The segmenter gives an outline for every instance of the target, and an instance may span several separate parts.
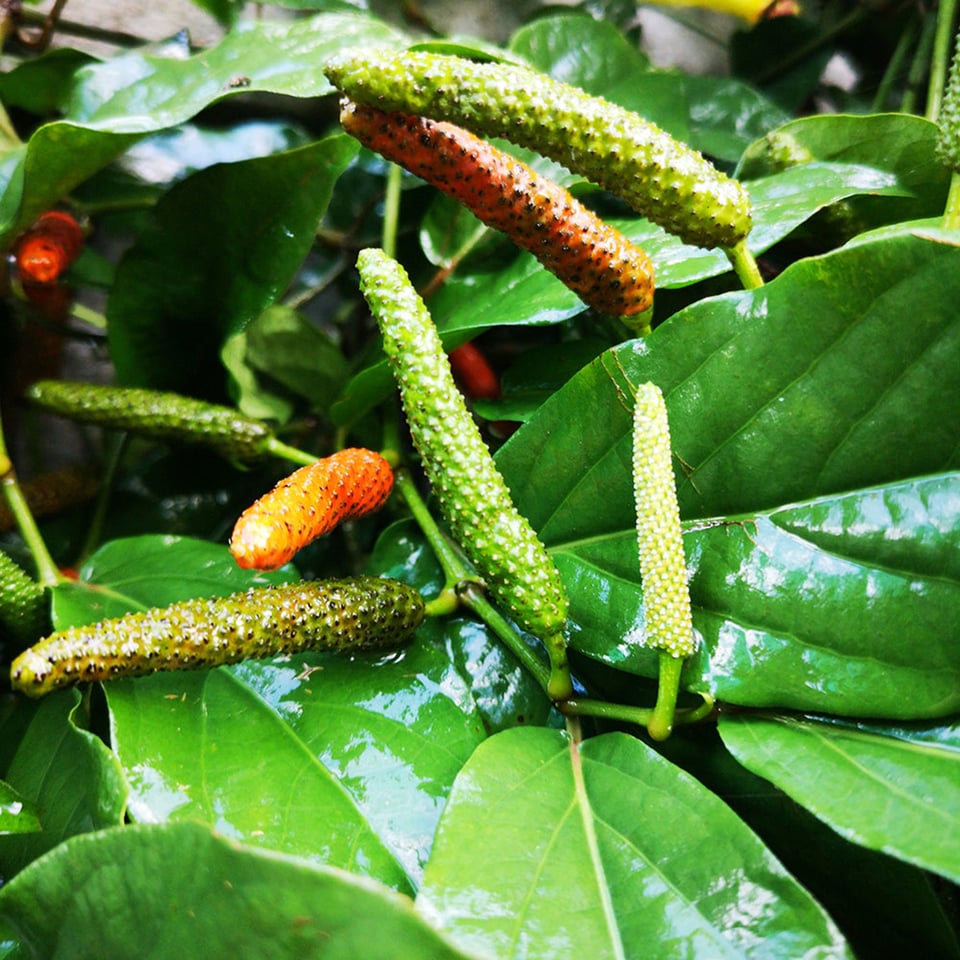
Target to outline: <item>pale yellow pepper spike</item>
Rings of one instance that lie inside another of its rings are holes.
[[[692,655],[696,648],[685,562],[666,408],[660,388],[651,383],[644,383],[637,389],[634,416],[633,472],[636,504],[638,541],[645,610],[646,643],[679,659]]]

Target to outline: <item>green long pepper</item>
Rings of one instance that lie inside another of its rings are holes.
[[[384,350],[396,376],[411,435],[451,532],[486,583],[490,594],[523,628],[543,641],[552,663],[547,693],[556,700],[568,699],[572,692],[564,636],[568,605],[557,568],[527,520],[518,512],[455,382],[438,333],[428,311],[402,267],[380,249],[362,250],[357,261],[363,292],[383,334]]]
[[[96,424],[107,428],[125,430],[138,435],[211,447],[226,458],[243,461],[254,460],[269,453],[275,438],[267,423],[243,415],[233,408],[201,401],[175,393],[147,389],[97,385],[70,381],[45,380],[34,383],[26,392],[27,398],[38,407],[77,421]]]
[[[0,550],[0,635],[6,632],[20,645],[28,644],[42,635],[48,624],[48,612],[44,588],[33,580],[4,552]]]
[[[699,153],[631,111],[531,69],[510,64],[474,62],[460,57],[422,52],[371,51],[366,49],[346,52],[329,60],[324,72],[332,84],[356,103],[452,122],[484,136],[501,137],[544,154],[626,200],[637,211],[689,243],[703,247],[735,247],[751,231],[751,204],[744,186],[719,171]]]
[[[305,582],[250,590],[227,597],[200,598],[54,633],[22,653],[10,666],[13,687],[34,698],[74,683],[145,675],[158,671],[194,669],[309,650],[351,650],[399,646],[410,638],[424,618],[424,603],[416,589],[392,579],[367,576],[338,580]]]

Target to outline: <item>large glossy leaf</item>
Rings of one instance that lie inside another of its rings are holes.
[[[327,57],[346,46],[368,44],[387,47],[402,44],[402,35],[380,21],[360,14],[332,13],[290,22],[270,20],[251,21],[226,36],[219,44],[190,57],[179,44],[170,44],[154,55],[136,51],[82,68],[77,73],[65,118],[42,125],[0,169],[0,238],[12,236],[42,212],[124,151],[141,136],[179,124],[221,98],[253,90],[310,98],[332,91],[322,72]]]
[[[595,957],[648,957],[653,943],[658,957],[848,956],[844,943],[830,920],[748,829],[718,798],[638,741],[623,734],[609,734],[574,746],[562,732],[530,729],[500,733],[479,748],[456,781],[417,900],[417,909],[465,948],[501,958],[528,958],[580,954]]]
[[[335,183],[359,147],[347,135],[335,135],[312,145],[281,154],[207,168],[175,186],[158,204],[147,227],[119,265],[107,312],[110,348],[119,379],[128,384],[175,390],[195,395],[220,393],[219,351],[225,340],[270,306],[287,285],[309,249]]]
[[[753,706],[778,705],[858,716],[939,717],[960,708],[960,656],[952,630],[960,611],[960,589],[954,557],[960,525],[960,474],[951,474],[818,500],[688,532],[684,538],[690,573],[695,625],[704,645],[687,667],[687,684],[728,702]],[[573,644],[586,653],[624,669],[654,676],[657,660],[644,646],[642,591],[638,585],[636,536],[631,528],[623,533],[557,547],[554,554],[573,602]]]
[[[34,864],[0,893],[0,921],[12,928],[34,957],[71,957],[80,960],[156,960],[176,956],[232,957],[238,960],[304,960],[333,957],[458,960],[466,958],[416,916],[408,899],[372,882],[335,869],[319,867],[294,858],[245,847],[199,824],[123,827],[75,839]]]
[[[628,467],[631,423],[630,384],[653,380],[666,394],[679,475],[680,508],[685,519],[746,513],[820,495],[919,476],[957,466],[957,427],[960,399],[955,387],[960,334],[954,305],[960,293],[960,250],[913,236],[902,236],[798,262],[764,288],[703,300],[674,316],[645,340],[627,342],[584,369],[505,445],[497,458],[524,513],[551,543],[633,527],[632,486]],[[580,416],[589,409],[592,429],[584,432]]]
[[[735,757],[750,770],[766,778],[851,841],[898,857],[955,880],[960,880],[960,723],[886,726],[778,714],[754,716],[722,716],[719,733]]]
[[[956,548],[957,478],[950,476],[898,487],[905,479],[951,467],[957,455],[958,391],[942,387],[955,382],[960,356],[960,333],[953,308],[957,251],[913,237],[901,237],[800,263],[764,289],[701,302],[673,318],[645,341],[625,345],[596,360],[563,388],[501,449],[498,459],[518,503],[556,554],[571,595],[576,645],[609,662],[645,673],[652,672],[652,655],[637,644],[642,637],[642,601],[635,557],[628,383],[656,381],[668,397],[682,511],[687,519],[723,516],[756,524],[711,527],[688,535],[697,618],[709,652],[692,664],[687,677],[736,702],[899,717],[939,716],[957,707],[957,653],[948,640],[957,615],[956,579],[933,571]],[[887,540],[891,524],[903,534],[903,554],[893,555]],[[576,412],[589,409],[596,427],[586,433]],[[776,507],[808,499],[810,505]]]
[[[97,737],[88,730],[89,719],[75,691],[45,699],[36,709],[6,774],[6,780],[36,812],[39,822],[39,831],[0,836],[0,874],[6,882],[27,864],[68,837],[103,827],[122,823],[126,806],[127,790],[118,761]]]

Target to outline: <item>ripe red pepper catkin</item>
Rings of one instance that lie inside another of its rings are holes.
[[[344,99],[341,106],[341,124],[348,133],[384,157],[399,164],[468,207],[484,223],[507,234],[519,246],[529,251],[586,303],[604,313],[622,316],[643,312],[651,305],[654,285],[652,264],[644,251],[573,198],[569,192],[510,155],[457,126],[401,113],[388,113]]]
[[[473,342],[466,342],[450,351],[448,355],[454,377],[460,385],[468,399],[479,399],[494,400],[499,398],[501,393],[499,378],[482,351]]]
[[[387,501],[393,486],[393,472],[389,463],[377,453],[363,448],[348,448],[295,471],[243,512],[234,527],[230,541],[230,551],[241,568],[266,570],[275,569],[290,561],[300,549],[346,520],[359,517],[379,509]]]
[[[66,269],[72,264],[79,254],[84,242],[83,232],[77,222],[70,214],[59,211],[50,211],[40,216],[35,223],[18,238],[14,247],[14,254],[21,281],[25,284],[47,285],[55,283]]]

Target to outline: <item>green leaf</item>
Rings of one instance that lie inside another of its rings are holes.
[[[675,316],[645,341],[625,344],[587,367],[549,400],[497,455],[518,506],[554,553],[571,597],[574,647],[625,669],[653,676],[655,660],[642,645],[643,609],[636,554],[630,456],[630,383],[656,381],[667,397],[682,513],[687,521],[715,517],[737,522],[688,533],[697,624],[708,646],[687,668],[686,684],[732,702],[901,718],[941,716],[957,707],[957,650],[949,641],[957,615],[957,575],[944,577],[939,564],[955,550],[957,477],[908,478],[954,467],[957,455],[958,394],[948,388],[960,363],[960,327],[952,305],[960,292],[956,249],[903,236],[799,263],[761,290],[703,301]],[[891,525],[904,537],[900,555],[889,545]],[[580,411],[589,410],[594,429],[584,431]]]
[[[960,960],[960,942],[949,915],[950,885],[924,870],[883,853],[849,842],[771,783],[745,769],[726,748],[715,727],[700,726],[658,745],[658,749],[727,803],[755,831],[790,872],[813,894],[842,930],[856,957],[918,956]]]
[[[294,582],[298,577],[291,565],[272,572],[243,570],[237,566],[226,546],[192,538],[168,535],[144,535],[110,541],[94,553],[79,569],[79,582],[59,584],[53,588],[52,615],[56,629],[84,625],[152,607],[160,607],[196,597],[223,596],[252,587]]]
[[[77,72],[66,119],[102,131],[144,134],[180,124],[220,98],[256,91],[299,97],[318,97],[333,91],[322,72],[327,59],[342,48],[367,45],[389,48],[406,44],[403,35],[380,20],[360,13],[329,13],[292,21],[261,19],[244,21],[214,46],[186,58],[180,49],[172,49],[167,56],[136,50],[84,68]]]
[[[942,212],[949,183],[949,173],[936,157],[937,125],[921,117],[903,114],[874,114],[864,116],[826,115],[806,117],[783,124],[772,135],[781,140],[786,140],[809,154],[812,160],[865,165],[894,174],[909,196],[896,202],[893,209],[900,220],[933,215]],[[771,154],[769,140],[761,139],[750,145],[743,155],[738,170],[739,176],[751,179],[775,172],[778,168]]]
[[[6,776],[7,783],[38,813],[40,831],[0,836],[0,873],[6,881],[26,865],[67,838],[76,834],[122,823],[126,806],[127,791],[119,763],[103,742],[85,728],[88,719],[76,693],[71,691],[48,697],[37,705],[31,721],[19,744]]]
[[[797,262],[764,288],[703,300],[675,315],[645,340],[625,343],[585,368],[503,447],[497,458],[521,509],[551,544],[633,527],[633,497],[629,469],[630,385],[652,379],[666,395],[678,467],[681,511],[685,519],[735,516],[810,498],[937,472],[956,466],[960,398],[944,385],[953,383],[960,353],[960,326],[954,306],[960,295],[960,250],[908,235]],[[584,432],[580,412],[589,410],[593,429]]]
[[[113,744],[130,786],[130,816],[142,821],[198,819],[245,841],[366,873],[403,890],[418,880],[449,785],[478,742],[485,737],[485,715],[478,707],[460,654],[455,656],[444,636],[447,626],[430,621],[407,650],[392,656],[309,654],[246,662],[230,668],[165,674],[106,684]],[[108,581],[111,593],[133,605],[152,605],[189,595],[224,593],[253,583],[291,579],[291,568],[267,575],[238,570],[223,546],[170,538],[140,538],[102,548],[84,574]],[[476,639],[469,648],[481,664],[476,701],[500,669],[499,682],[523,688],[502,658],[483,659]],[[405,570],[421,579],[434,576],[435,564],[421,547],[422,575],[407,551]],[[524,709],[515,691],[502,708]],[[390,549],[377,555],[393,576]]]
[[[580,87],[593,95],[603,95],[611,87],[636,81],[637,75],[649,71],[649,59],[624,37],[612,23],[583,14],[559,14],[541,17],[522,27],[512,37],[509,46],[511,52],[521,57],[533,67],[560,81]]]
[[[416,902],[418,910],[464,948],[500,958],[576,956],[647,958],[653,943],[660,957],[795,956],[847,957],[841,935],[804,889],[794,882],[753,833],[717,797],[640,742],[623,734],[608,734],[575,746],[560,732],[528,728],[501,733],[482,744],[457,779],[439,828],[434,851]]]
[[[359,148],[347,135],[334,135],[312,145],[284,153],[203,170],[174,187],[157,205],[149,225],[119,265],[107,311],[110,349],[121,382],[200,395],[219,392],[220,376],[219,352],[223,343],[271,304],[287,285],[313,242],[315,230],[329,201],[334,184]]]
[[[960,779],[960,723],[889,726],[783,715],[747,716],[725,715],[720,718],[720,733],[727,747],[744,766],[767,779],[851,841],[884,852],[954,880],[960,880],[960,813],[956,804]]]
[[[247,22],[216,45],[188,58],[179,43],[149,55],[138,51],[84,67],[76,72],[66,118],[41,125],[23,147],[6,157],[0,167],[0,241],[6,241],[143,136],[182,123],[221,98],[256,90],[298,97],[316,97],[332,91],[322,72],[326,58],[344,47],[354,45],[399,46],[404,37],[379,20],[358,14],[331,13],[289,22],[262,20]]]
[[[35,806],[24,798],[22,794],[5,781],[0,781],[0,836],[37,832],[41,827],[41,823]]]
[[[311,411],[324,412],[338,393],[347,375],[347,361],[330,338],[293,309],[278,304],[268,308],[225,346],[224,350],[241,351],[243,363],[253,372],[255,388],[240,392],[238,407],[247,412],[263,409],[263,395],[270,393],[259,385],[262,379],[286,389],[286,394],[307,399]],[[236,379],[238,361],[234,359],[234,375]]]
[[[71,956],[80,960],[156,960],[176,956],[198,956],[300,960],[334,956],[389,960],[467,960],[464,956],[416,916],[408,899],[366,879],[271,852],[249,849],[198,824],[130,826],[93,834],[66,843],[0,891],[0,920],[14,930],[35,957]]]

